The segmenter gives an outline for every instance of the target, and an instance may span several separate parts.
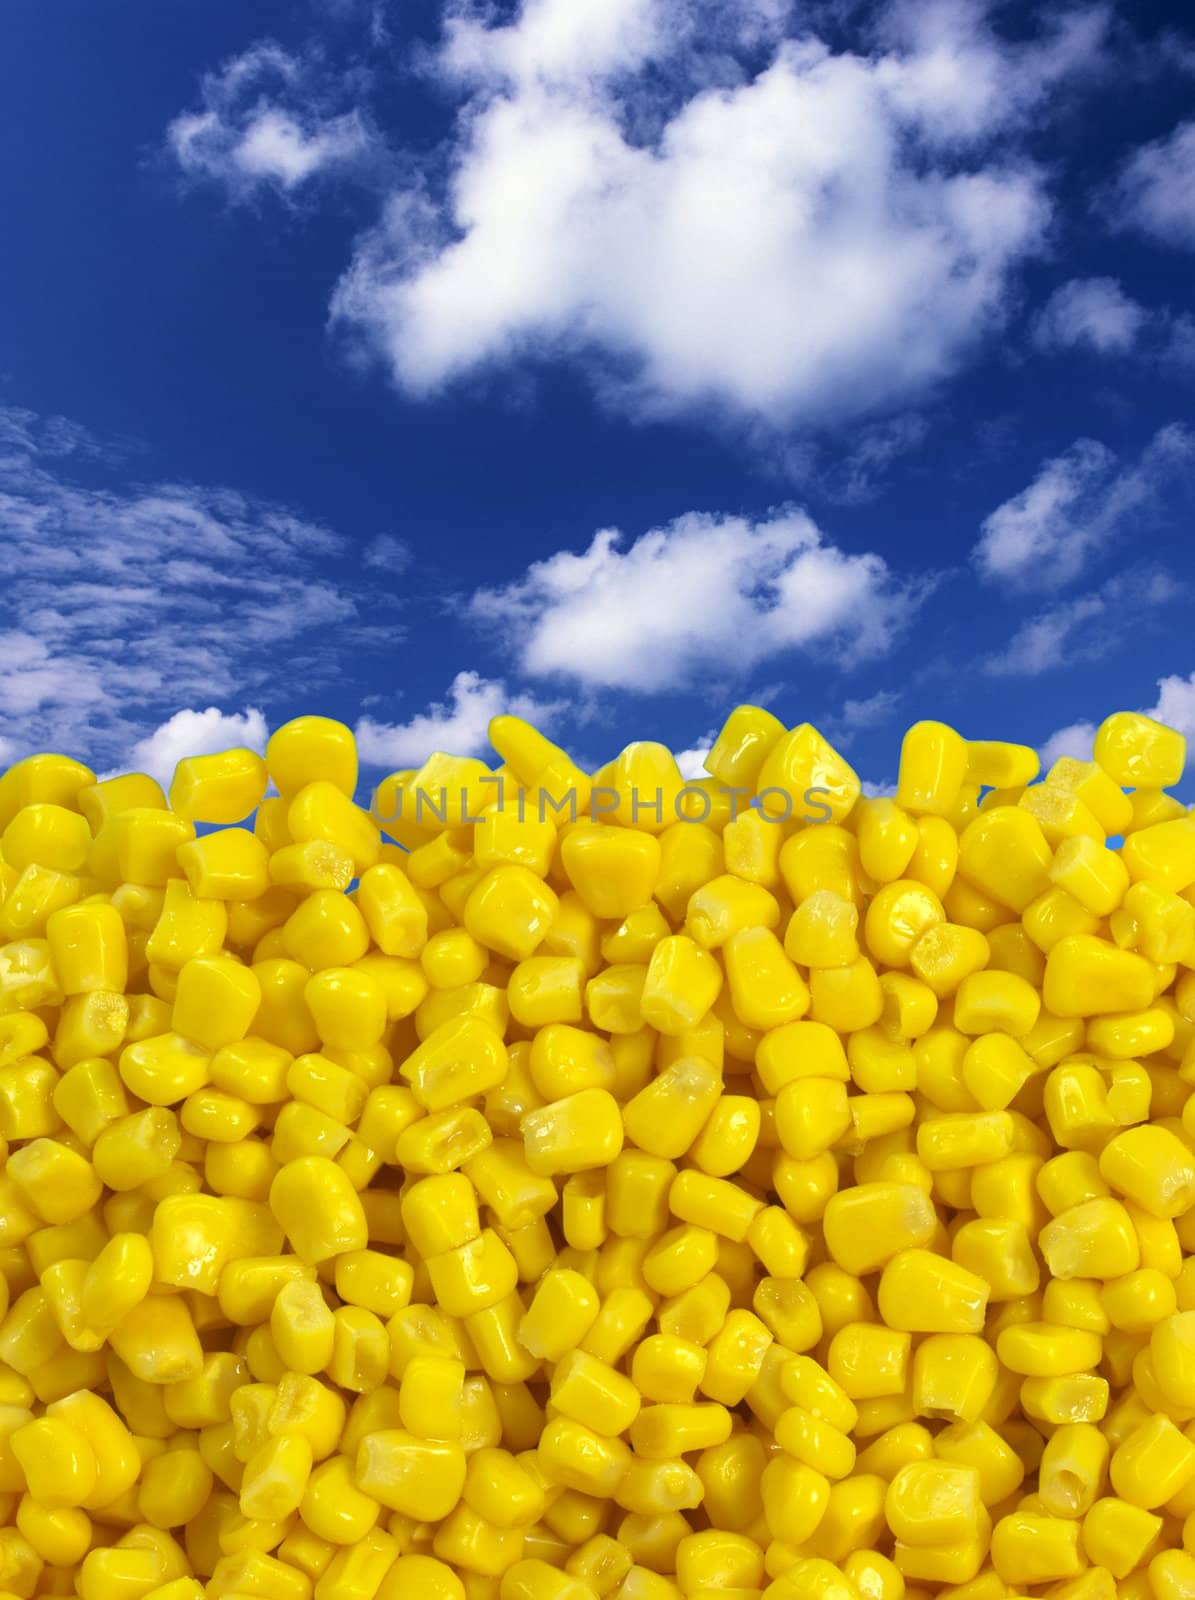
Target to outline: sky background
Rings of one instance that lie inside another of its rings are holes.
[[[0,543],[0,760],[60,748],[108,770],[136,764],[167,778],[179,755],[249,742],[298,712],[328,713],[356,725],[368,776],[417,763],[433,749],[480,753],[490,714],[521,710],[595,766],[633,737],[668,741],[692,771],[729,706],[746,699],[823,728],[873,786],[892,782],[903,728],[921,716],[1062,753],[1089,753],[1091,724],[1115,708],[1150,709],[1195,736],[1195,32],[1182,5],[991,7],[951,0],[869,6],[726,0],[527,0],[521,5],[193,0],[13,0],[0,21]]]

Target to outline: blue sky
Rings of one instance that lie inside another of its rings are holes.
[[[0,670],[0,758],[60,747],[108,769],[134,762],[166,774],[179,754],[248,740],[304,709],[353,722],[374,776],[438,748],[480,750],[493,711],[521,709],[594,764],[638,736],[697,753],[732,703],[763,700],[786,722],[816,721],[874,785],[894,777],[901,729],[923,715],[1060,752],[1084,748],[1084,725],[1119,707],[1157,710],[1195,736],[1195,536],[1195,33],[1174,5],[786,4],[784,0],[528,0],[519,6],[423,3],[29,0],[6,8],[1,54],[0,531],[6,551]]]

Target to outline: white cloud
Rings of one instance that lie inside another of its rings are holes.
[[[355,731],[362,761],[367,765],[397,769],[420,766],[432,752],[442,751],[457,755],[478,755],[488,753],[488,724],[495,715],[515,714],[546,728],[563,708],[561,702],[543,702],[528,694],[510,692],[502,681],[487,679],[474,671],[461,671],[454,678],[445,701],[434,704],[405,723],[386,724],[367,717],[358,722]]]
[[[177,116],[167,128],[167,146],[185,174],[223,183],[235,198],[244,198],[264,184],[287,195],[320,173],[345,168],[363,160],[370,152],[374,139],[359,107],[337,113],[333,109],[335,95],[345,90],[330,87],[317,59],[302,59],[267,40],[225,63],[219,71],[205,75],[201,84],[202,109]]]
[[[739,673],[792,649],[815,653],[822,659],[850,661],[884,653],[904,627],[928,588],[900,581],[877,553],[850,554],[826,542],[805,512],[787,510],[760,521],[692,512],[643,535],[626,548],[618,530],[602,530],[581,554],[563,550],[533,564],[522,578],[504,587],[477,591],[469,603],[469,615],[515,641],[522,670],[532,677],[560,676],[589,685],[648,692],[682,686],[704,673]]]
[[[177,762],[186,757],[218,753],[231,748],[246,747],[263,754],[269,731],[264,715],[259,709],[251,707],[240,713],[225,714],[213,705],[201,711],[187,709],[178,711],[132,747],[127,759],[127,770],[147,772],[165,786],[169,784]]]
[[[1069,280],[1053,293],[1036,319],[1033,332],[1034,341],[1043,348],[1087,347],[1101,354],[1123,352],[1132,348],[1145,326],[1147,314],[1142,306],[1126,295],[1116,279],[1105,277]]]
[[[1047,609],[1021,624],[1002,651],[985,662],[987,672],[1002,676],[1033,676],[1057,667],[1100,658],[1121,643],[1126,633],[1139,626],[1160,607],[1179,598],[1184,590],[1167,574],[1160,571],[1136,571],[1131,569],[1112,578],[1098,590],[1075,597]]]
[[[1170,675],[1157,680],[1158,695],[1153,705],[1143,709],[1145,714],[1182,733],[1188,742],[1188,768],[1195,754],[1195,671],[1188,676]],[[1054,761],[1066,755],[1085,760],[1091,758],[1096,726],[1091,722],[1079,721],[1056,731],[1041,748],[1043,768],[1047,770]]]
[[[1012,272],[1041,245],[1050,214],[1041,175],[1024,153],[1018,134],[1062,81],[1097,59],[1106,15],[1098,7],[1071,12],[1043,39],[1014,46],[993,34],[980,7],[953,0],[899,8],[900,24],[882,44],[866,38],[838,50],[796,23],[777,41],[787,7],[705,5],[699,0],[525,0],[513,20],[499,27],[479,5],[454,9],[439,60],[440,79],[463,99],[446,183],[425,173],[392,196],[380,225],[363,240],[334,297],[334,317],[366,333],[405,390],[422,395],[479,370],[523,359],[583,359],[604,398],[637,409],[671,411],[709,404],[754,422],[818,424],[900,403],[954,371],[975,342],[1003,320]],[[745,48],[742,28],[753,21],[756,39]]]
[[[973,557],[983,577],[1035,588],[1058,587],[1072,580],[1145,510],[1156,504],[1177,483],[1189,481],[1195,466],[1195,431],[1179,423],[1160,428],[1136,462],[1121,466],[1113,452],[1097,441],[1082,438],[1061,455],[1046,462],[1028,488],[1001,505],[985,520]]]
[[[1195,248],[1195,119],[1180,123],[1167,136],[1137,148],[1125,162],[1118,177],[1113,200],[1117,221],[1123,226],[1137,230],[1176,247]]]
[[[1057,730],[1042,746],[1040,752],[1043,772],[1047,772],[1057,760],[1066,757],[1081,760],[1091,760],[1096,727],[1094,723],[1079,721]]]
[[[298,688],[354,681],[354,670],[401,639],[393,592],[376,569],[366,575],[347,539],[286,509],[224,490],[177,483],[88,487],[76,479],[62,451],[45,445],[45,428],[28,415],[0,444],[0,543],[4,550],[8,630],[0,633],[0,734],[21,752],[58,747],[106,768],[124,761],[130,748],[180,707],[289,703]]]
[[[678,767],[682,775],[689,781],[710,776],[705,764],[717,735],[717,730],[710,730],[691,747],[675,753]]]

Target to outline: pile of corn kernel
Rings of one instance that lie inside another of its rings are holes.
[[[1118,712],[1098,730],[1093,761],[1060,760],[1040,782],[1034,752],[922,721],[904,737],[896,798],[862,799],[857,775],[817,731],[745,705],[732,711],[696,783],[660,744],[634,743],[592,779],[525,722],[501,716],[490,729],[501,766],[437,754],[356,804],[358,757],[348,728],[313,716],[280,727],[262,757],[244,748],[180,761],[168,796],[145,774],[103,778],[57,754],[28,757],[0,782],[0,1598],[71,1595],[88,1600],[920,1600],[924,1599],[1193,1600],[1195,1585],[1195,819],[1168,792],[1184,771],[1183,738],[1142,715]]]

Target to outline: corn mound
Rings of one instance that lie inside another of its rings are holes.
[[[1089,761],[1061,759],[1041,781],[1034,751],[922,721],[905,735],[895,798],[862,798],[858,776],[817,731],[745,705],[731,712],[698,781],[686,783],[667,748],[636,742],[594,776],[518,718],[490,726],[500,765],[436,754],[357,804],[358,756],[346,726],[307,716],[277,729],[263,757],[244,748],[180,761],[168,797],[143,773],[104,779],[63,755],[30,756],[0,778],[0,1599],[75,1594],[82,1600],[818,1600],[1193,1599],[1195,1571],[1195,820],[1172,794],[1186,762],[1182,736],[1134,712],[1108,718]]]

